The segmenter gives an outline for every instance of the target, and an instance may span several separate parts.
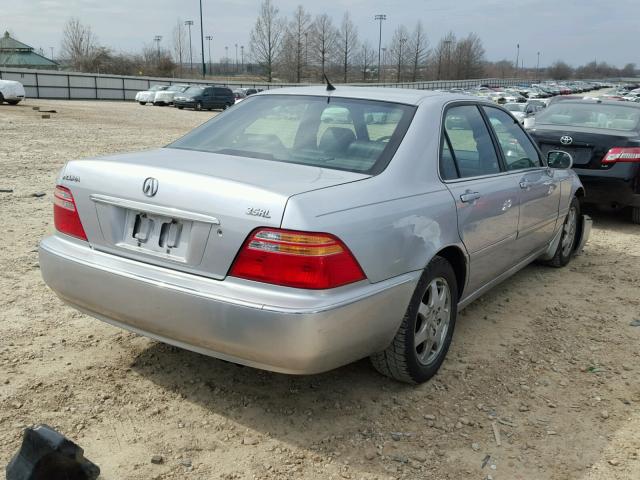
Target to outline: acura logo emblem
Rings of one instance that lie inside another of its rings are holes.
[[[143,193],[148,197],[152,197],[156,195],[158,188],[159,183],[158,180],[152,177],[149,177],[144,180],[142,188]]]
[[[567,135],[563,136],[560,139],[561,144],[566,145],[570,145],[573,141],[572,137]]]

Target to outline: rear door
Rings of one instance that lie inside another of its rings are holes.
[[[484,106],[484,110],[497,139],[507,172],[517,179],[520,190],[519,200],[520,208],[520,213],[518,225],[518,236],[516,244],[519,258],[523,258],[542,247],[552,239],[558,216],[561,193],[560,182],[555,170],[549,168],[544,165],[536,148],[517,122],[505,112],[497,108]]]
[[[440,173],[456,202],[459,234],[470,256],[470,272],[468,290],[473,292],[505,271],[515,263],[515,242],[517,235],[519,186],[516,177],[503,173],[492,137],[478,106],[474,104],[464,104],[451,106],[445,111],[440,160]]]

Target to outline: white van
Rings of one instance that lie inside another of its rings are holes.
[[[20,82],[16,81],[8,80],[0,80],[0,105],[2,102],[6,102],[11,105],[16,105],[25,98],[25,91],[23,86]]]

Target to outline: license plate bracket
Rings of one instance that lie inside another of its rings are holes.
[[[193,223],[192,221],[133,210],[127,210],[125,225],[122,241],[117,244],[122,247],[138,251],[143,253],[179,261],[186,261]]]

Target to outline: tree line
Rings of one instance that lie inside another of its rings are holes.
[[[228,76],[239,73],[260,78],[269,82],[275,81],[293,83],[321,82],[326,74],[333,82],[408,82],[468,79],[487,77],[541,79],[632,77],[637,74],[635,64],[630,63],[620,69],[603,62],[591,62],[575,68],[560,59],[545,69],[518,67],[511,60],[487,61],[482,39],[474,32],[461,37],[450,31],[432,46],[424,25],[419,19],[411,26],[397,25],[379,51],[376,43],[361,38],[351,14],[347,11],[337,23],[327,14],[312,15],[300,4],[289,17],[284,16],[272,0],[262,0],[254,26],[250,33],[246,60],[243,52],[242,69],[229,67],[233,63],[227,56],[212,66],[210,55],[205,55],[208,72]],[[192,51],[185,24],[181,19],[177,19],[166,48],[159,43],[143,45],[141,51],[134,53],[115,52],[99,43],[90,26],[82,24],[77,18],[70,18],[64,28],[61,55],[65,63],[74,70],[83,72],[174,77],[192,77],[198,75],[200,56]],[[378,69],[378,54],[380,54],[380,69]],[[191,59],[195,59],[195,66],[190,65]]]

